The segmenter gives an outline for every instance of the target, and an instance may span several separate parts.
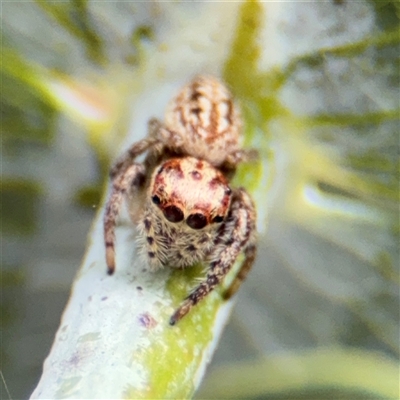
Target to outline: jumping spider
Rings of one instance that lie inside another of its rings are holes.
[[[225,292],[224,297],[228,298],[234,294],[252,266],[256,253],[256,239],[255,228],[256,212],[251,198],[243,188],[231,189],[229,183],[238,164],[252,154],[239,148],[241,122],[238,109],[226,87],[213,77],[199,76],[183,88],[168,105],[164,124],[155,119],[149,120],[149,132],[146,138],[132,145],[111,169],[112,189],[104,216],[104,232],[108,273],[113,274],[115,267],[115,225],[124,195],[136,194],[136,200],[132,202],[130,211],[133,221],[138,224],[140,246],[150,268],[154,271],[165,266],[176,268],[186,268],[197,262],[205,262],[209,264],[207,276],[187,297],[170,318],[170,324],[173,325],[188,313],[191,308],[211,292],[228,273],[238,256],[243,250],[245,258],[241,267],[231,286]],[[148,152],[142,164],[133,160],[144,151]]]

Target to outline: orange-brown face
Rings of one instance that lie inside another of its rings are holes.
[[[152,177],[151,190],[151,202],[159,208],[167,220],[173,223],[178,223],[184,221],[191,229],[201,229],[209,225],[221,223],[225,218],[229,210],[231,199],[231,190],[226,179],[221,172],[211,166],[208,162],[191,157],[169,159],[156,169]]]

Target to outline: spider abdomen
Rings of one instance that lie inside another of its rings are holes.
[[[240,150],[240,142],[241,120],[239,110],[227,88],[216,79],[208,76],[200,76],[184,87],[170,103],[167,109],[165,123],[169,136],[167,140],[174,141],[176,146],[181,148],[184,153],[207,161],[216,166],[221,165],[226,159],[228,155]]]

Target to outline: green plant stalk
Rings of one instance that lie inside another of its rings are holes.
[[[192,395],[200,380],[221,331],[227,320],[232,303],[224,303],[217,290],[176,326],[171,327],[168,322],[170,316],[201,273],[201,268],[197,267],[184,272],[171,273],[167,270],[155,273],[144,270],[135,253],[132,227],[120,225],[117,229],[117,272],[110,278],[106,273],[102,227],[102,213],[99,213],[91,234],[89,248],[75,283],[50,355],[44,365],[44,375],[31,398],[97,398],[103,395],[110,398],[186,398]]]
[[[169,326],[169,318],[204,273],[204,266],[195,266],[184,271],[172,271],[168,269],[154,273],[149,272],[137,255],[135,245],[135,233],[131,222],[125,216],[117,228],[116,273],[111,277],[106,274],[105,253],[103,235],[103,206],[99,212],[89,237],[87,253],[73,285],[72,292],[49,356],[45,362],[41,379],[31,398],[139,398],[191,398],[199,384],[232,308],[232,301],[226,302],[222,299],[220,290],[215,290],[190,313],[174,327]],[[252,176],[251,193],[265,190],[258,172],[260,161],[250,164],[242,165],[234,185],[245,184],[245,176]],[[133,142],[138,139],[133,129],[128,135],[125,142]],[[246,136],[253,131],[250,124],[245,131]],[[108,196],[105,192],[103,203]],[[228,276],[227,281],[233,278]]]
[[[136,254],[133,225],[125,219],[117,229],[117,272],[111,277],[106,274],[105,256],[103,234],[103,207],[93,225],[87,253],[77,276],[51,352],[44,364],[44,374],[31,398],[97,398],[101,396],[112,398],[190,398],[198,386],[224,326],[228,319],[233,302],[224,302],[218,289],[213,292],[174,327],[169,326],[169,318],[200,277],[204,275],[203,266],[198,266],[182,271],[163,270],[156,273],[149,272]],[[252,167],[246,164],[241,173]]]

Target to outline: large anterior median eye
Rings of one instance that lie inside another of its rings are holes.
[[[173,222],[178,222],[182,221],[184,217],[183,213],[181,209],[173,205],[169,206],[167,206],[163,211],[164,215],[168,221]]]
[[[196,214],[192,214],[188,217],[186,222],[188,226],[192,228],[193,229],[201,229],[207,225],[207,220],[205,216],[203,214],[199,213],[194,213]]]

